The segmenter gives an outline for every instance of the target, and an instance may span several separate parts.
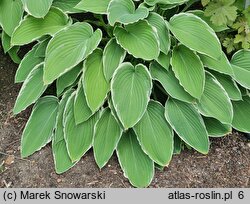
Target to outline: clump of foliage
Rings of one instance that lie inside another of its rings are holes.
[[[0,24],[2,28],[2,43],[5,53],[9,53],[13,60],[17,62],[20,60],[17,54],[20,46],[32,45],[31,49],[20,62],[15,78],[16,83],[23,83],[14,108],[14,114],[18,114],[29,106],[35,103],[30,117],[23,132],[21,143],[21,157],[28,157],[52,141],[52,149],[57,173],[62,173],[74,166],[89,149],[93,148],[96,163],[102,169],[115,151],[125,175],[134,186],[141,187],[148,186],[153,178],[155,167],[162,168],[169,165],[173,154],[180,153],[184,146],[190,147],[203,154],[207,154],[209,150],[209,137],[219,137],[230,133],[233,128],[245,132],[250,132],[250,100],[249,96],[250,82],[250,50],[239,50],[229,59],[223,51],[216,32],[224,31],[224,27],[229,24],[243,32],[243,27],[239,23],[236,10],[231,1],[206,1],[207,6],[204,13],[200,1],[175,0],[35,0],[0,0]],[[227,8],[223,14],[215,8],[216,2],[221,2]],[[57,88],[55,94],[48,94],[53,88]],[[222,20],[217,15],[226,15]],[[8,18],[11,12],[13,18]]]
[[[205,13],[204,11],[205,16],[209,17],[211,22],[216,26],[221,27],[220,31],[224,31],[220,35],[220,39],[223,45],[226,49],[228,54],[233,51],[241,49],[249,49],[250,47],[250,1],[246,0],[202,0],[202,4],[205,8]]]

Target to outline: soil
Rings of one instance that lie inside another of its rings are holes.
[[[61,175],[57,175],[54,170],[54,164],[50,144],[27,159],[20,159],[20,140],[22,132],[30,112],[30,108],[17,116],[13,116],[12,111],[16,97],[20,88],[20,84],[14,84],[14,77],[17,66],[10,60],[8,56],[4,55],[0,46],[0,187],[102,187],[132,187],[124,176],[119,166],[116,156],[113,156],[107,166],[100,171],[94,161],[93,152],[89,151],[76,166],[67,172]],[[179,155],[175,155],[169,166],[162,171],[156,170],[154,179],[150,187],[177,187],[181,188],[190,187],[250,187],[250,144],[244,136],[238,133],[234,133],[222,138],[211,138],[211,149],[208,155],[202,155],[192,150],[185,150]]]

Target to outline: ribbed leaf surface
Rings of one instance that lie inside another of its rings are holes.
[[[29,119],[23,132],[22,138],[21,141],[21,153],[22,157],[27,157],[31,155],[35,152],[39,150],[47,144],[47,143],[51,141],[52,134],[55,127],[57,113],[58,107],[58,102],[57,98],[51,96],[47,96],[38,100],[32,111],[31,115]]]
[[[124,133],[118,145],[117,150],[118,159],[123,171],[125,176],[128,178],[131,184],[137,187],[146,187],[149,185],[153,178],[154,172],[154,164],[152,160],[143,152],[140,146],[135,134],[132,129]]]
[[[82,0],[74,7],[77,9],[93,13],[98,14],[106,14],[107,12],[108,6],[111,0]]]
[[[144,65],[140,64],[135,67],[129,63],[123,63],[116,71],[113,78],[111,82],[111,87],[112,99],[115,109],[120,120],[125,128],[126,129],[134,126],[141,118],[145,112],[149,99],[151,91],[152,85],[151,77],[147,69]]]
[[[173,130],[167,122],[164,115],[164,107],[160,104],[154,101],[150,101],[146,111],[142,118],[133,128],[137,136],[142,148],[151,159],[158,164],[162,166],[168,165],[172,157],[173,151]]]
[[[27,44],[36,40],[45,35],[53,35],[60,30],[69,24],[69,20],[67,16],[60,10],[55,8],[51,8],[47,15],[43,18],[39,18],[39,19],[32,16],[26,16],[15,30],[12,36],[11,43],[14,45],[22,45]]]
[[[222,53],[220,41],[218,39],[215,33],[212,28],[207,25],[202,19],[192,14],[188,13],[181,13],[176,15],[175,15],[170,19],[169,23],[169,27],[171,31],[174,35],[181,43],[190,48],[202,54],[204,54],[216,59],[220,58],[220,57]]]
[[[99,167],[100,168],[104,167],[112,155],[117,146],[122,134],[122,130],[119,125],[119,124],[112,114],[110,109],[106,108],[103,112],[95,127],[94,140],[93,146],[95,159]]]
[[[146,21],[139,21],[139,22],[125,26],[124,28],[122,27],[116,27],[114,31],[114,35],[115,35],[118,43],[130,54],[137,58],[141,58],[145,60],[150,60],[159,58],[158,57],[160,52],[158,38],[157,34],[153,28],[153,27],[149,25]]]
[[[171,61],[172,67],[176,77],[179,79],[180,83],[189,94],[194,97],[198,99],[200,99],[202,94],[204,90],[205,80],[205,71],[202,62],[201,62],[199,57],[191,50],[183,45],[179,45],[179,46],[174,48]]]
[[[96,49],[101,40],[102,36],[102,32],[98,28],[94,33],[92,27],[87,23],[76,23],[73,25],[69,26],[65,29],[58,32],[49,43],[46,52],[45,64],[44,83],[49,84],[60,76],[68,71],[74,67],[86,58],[90,54]]]
[[[189,145],[201,153],[206,154],[208,153],[209,147],[209,143],[207,129],[206,131],[205,125],[201,116],[197,111],[193,105],[176,100],[170,98],[167,102],[166,104],[165,111],[165,116],[167,120],[178,135],[179,137]]]

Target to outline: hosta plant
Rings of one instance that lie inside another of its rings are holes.
[[[52,141],[52,150],[57,173],[63,173],[75,165],[89,149],[93,148],[94,157],[99,168],[103,168],[115,151],[125,176],[135,187],[146,187],[152,182],[155,167],[162,169],[169,165],[173,154],[178,153],[186,146],[194,149],[202,154],[207,154],[209,150],[209,137],[221,137],[231,132],[232,128],[244,132],[250,132],[250,99],[248,90],[250,89],[250,50],[239,50],[230,58],[224,53],[216,32],[220,30],[219,25],[213,25],[202,9],[201,1],[184,0],[41,0],[0,0],[0,24],[2,28],[2,45],[5,53],[9,53],[14,61],[19,62],[18,51],[21,46],[32,48],[21,60],[15,78],[16,83],[23,83],[13,110],[16,115],[34,103],[32,112],[23,132],[21,143],[21,157],[28,157]]]

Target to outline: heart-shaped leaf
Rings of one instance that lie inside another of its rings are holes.
[[[122,130],[119,125],[115,118],[112,114],[110,109],[106,108],[103,112],[100,118],[96,124],[95,129],[93,146],[95,159],[99,167],[100,168],[104,167],[112,155],[117,146],[122,134]]]
[[[86,58],[90,54],[96,49],[101,40],[102,36],[102,32],[98,28],[94,33],[92,27],[87,23],[76,23],[60,31],[55,35],[49,43],[46,52],[45,65],[44,80],[45,84],[49,84],[62,75],[74,67]]]
[[[207,130],[206,131],[205,125],[201,116],[193,105],[186,103],[173,99],[170,98],[167,102],[165,108],[165,116],[167,120],[178,135],[183,141],[201,153],[206,154],[208,153],[209,147],[209,142]]]
[[[127,129],[133,127],[141,118],[145,112],[149,99],[151,91],[152,85],[151,77],[147,69],[144,65],[140,64],[135,67],[129,63],[122,63],[116,71],[113,78],[111,82],[111,87],[112,99],[114,106],[119,118],[122,123],[124,128]]]
[[[27,157],[31,155],[35,152],[39,150],[43,147],[49,142],[51,141],[52,134],[55,127],[58,107],[58,102],[57,98],[51,96],[47,96],[38,100],[32,111],[31,115],[29,119],[23,132],[22,138],[21,141],[21,153],[22,157]]]
[[[139,21],[139,22],[122,27],[116,27],[114,31],[114,35],[115,35],[118,43],[130,54],[137,58],[141,58],[145,60],[148,60],[157,59],[159,55],[160,51],[159,47],[158,36],[155,30],[145,21]]]
[[[80,10],[75,8],[75,6],[82,0],[66,0],[68,1],[62,0],[53,0],[53,6],[59,8],[66,13],[78,13],[82,11]]]
[[[183,45],[180,45],[174,48],[171,61],[172,67],[176,77],[179,79],[180,83],[189,94],[194,97],[198,99],[200,99],[202,94],[204,90],[205,80],[205,71],[202,63],[201,62],[199,57],[191,50]]]
[[[12,35],[11,44],[14,45],[22,45],[27,44],[36,40],[45,35],[53,35],[60,30],[65,27],[70,23],[68,17],[60,10],[55,8],[51,8],[47,15],[43,18],[39,18],[39,19],[29,15],[24,18],[19,25],[15,30]]]
[[[113,26],[116,22],[118,22],[126,25],[129,24],[137,22],[140,20],[144,19],[148,16],[149,12],[147,8],[145,7],[138,7],[136,10],[135,7],[134,2],[131,0],[111,0],[111,1],[108,8],[108,16],[109,24]]]
[[[169,23],[169,27],[171,31],[178,40],[183,44],[191,49],[192,49],[202,54],[204,54],[216,59],[220,58],[222,53],[221,46],[220,42],[212,28],[207,25],[202,19],[192,14],[188,13],[182,13],[175,15],[170,19]]]
[[[143,152],[140,146],[135,134],[132,129],[127,131],[127,132],[123,134],[122,138],[121,138],[117,148],[117,153],[118,159],[125,176],[128,178],[131,184],[137,187],[147,187],[151,182],[153,178],[154,172],[154,164],[152,160]]]
[[[139,122],[133,128],[137,136],[142,148],[151,159],[158,164],[162,166],[168,165],[172,157],[173,151],[173,131],[167,122],[164,115],[164,107],[160,104],[154,101],[150,101],[148,105],[147,109],[145,113]]]
[[[26,12],[31,15],[37,18],[43,18],[48,12],[52,4],[53,0],[22,0],[23,5]]]

